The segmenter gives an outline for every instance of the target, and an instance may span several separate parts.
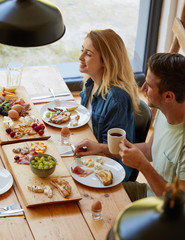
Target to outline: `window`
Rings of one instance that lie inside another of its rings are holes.
[[[162,0],[155,1],[155,0],[105,0],[93,0],[72,0],[68,1],[60,0],[49,0],[53,3],[61,10],[63,17],[64,24],[66,25],[66,32],[63,38],[52,44],[46,46],[31,48],[27,48],[13,47],[0,44],[0,52],[1,56],[0,61],[0,66],[5,67],[9,61],[19,61],[26,65],[56,64],[65,80],[72,90],[79,90],[78,84],[82,79],[82,75],[78,70],[78,58],[80,54],[81,46],[86,35],[91,29],[98,29],[111,28],[117,32],[122,38],[125,43],[138,83],[142,83],[145,73],[146,60],[151,53],[155,52],[156,44],[155,40],[158,39],[153,35],[157,35],[158,29],[158,23],[155,23],[155,19],[159,23]]]

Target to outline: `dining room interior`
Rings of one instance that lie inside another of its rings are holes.
[[[129,227],[128,219],[133,217],[134,224],[139,221],[135,213],[142,214],[147,212],[147,207],[153,212],[164,204],[164,199],[155,197],[150,200],[144,199],[139,206],[136,201],[132,203],[121,183],[124,179],[125,173],[121,165],[104,155],[78,159],[74,154],[74,146],[86,138],[96,142],[97,140],[88,124],[90,117],[89,110],[80,104],[81,100],[80,93],[82,89],[84,75],[79,72],[79,57],[82,40],[88,31],[94,28],[114,28],[122,37],[128,46],[129,56],[137,83],[139,87],[139,97],[147,106],[147,99],[142,90],[142,86],[145,81],[147,69],[147,60],[153,53],[166,52],[178,52],[183,55],[185,54],[185,0],[158,0],[108,1],[104,16],[102,8],[106,8],[106,1],[70,1],[66,2],[55,0],[50,1],[26,0],[0,1],[0,93],[1,105],[8,108],[12,103],[21,106],[18,118],[7,119],[11,114],[0,115],[0,240],[18,240],[22,239],[49,240],[59,239],[70,240],[101,240],[134,239],[143,240],[147,239],[137,237],[133,238],[122,238],[122,227]],[[7,86],[7,66],[9,62],[23,62],[20,86]],[[147,143],[153,133],[156,110],[150,107],[150,116],[145,108],[145,123],[148,116],[147,133],[140,132]],[[114,179],[107,187],[95,175],[95,165],[112,171]],[[37,165],[37,161],[43,171],[56,165],[50,176],[40,177],[30,168]],[[62,138],[61,131],[65,126],[69,129],[68,143],[61,142]],[[80,177],[74,171],[79,164],[82,168],[86,166],[83,172],[87,177]],[[67,118],[69,122],[62,125],[53,120],[58,115],[62,115],[62,119]],[[47,14],[51,14],[46,29],[41,30],[39,19],[47,22]],[[147,183],[145,178],[139,171],[135,180],[140,183]],[[38,150],[44,159],[35,159],[35,154]],[[178,181],[172,183],[174,190],[179,190]],[[30,27],[35,29],[28,33],[29,21],[36,25]],[[93,167],[87,168],[86,161],[96,163]],[[24,20],[20,21],[21,11],[24,11]],[[20,29],[19,23],[27,27]],[[15,28],[7,27],[7,22]],[[180,228],[182,219],[178,218]],[[111,18],[107,18],[106,14],[111,14]],[[70,15],[75,14],[78,20]],[[27,22],[29,15],[28,25],[21,23]],[[15,14],[17,9],[17,16],[10,17]],[[32,15],[34,8],[38,10],[38,16],[35,9]],[[5,8],[8,13],[5,17]],[[32,156],[32,165],[29,161]],[[39,20],[33,21],[37,16]],[[17,30],[15,22],[19,25]],[[89,173],[89,168],[94,171]],[[56,24],[58,28],[52,28]],[[178,230],[178,224],[174,226]],[[70,44],[75,46],[71,49]],[[139,130],[143,128],[139,125]],[[123,8],[127,10],[122,12]]]

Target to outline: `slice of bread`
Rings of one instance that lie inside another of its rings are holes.
[[[105,170],[101,170],[95,173],[95,174],[103,184],[105,186],[109,185],[113,183],[113,175],[111,171],[109,170],[103,169]]]
[[[71,187],[68,181],[65,180],[61,178],[53,178],[55,179],[51,179],[50,183],[55,187],[57,188],[60,194],[63,194],[61,195],[65,198],[68,197],[71,193]]]

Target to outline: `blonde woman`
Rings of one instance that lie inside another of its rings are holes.
[[[79,71],[85,74],[85,78],[83,90],[80,94],[81,98],[81,104],[88,108],[91,113],[91,118],[90,125],[99,143],[94,142],[86,139],[77,145],[74,154],[79,157],[86,155],[98,154],[103,153],[113,158],[117,161],[124,167],[126,174],[124,181],[132,180],[132,174],[136,171],[132,168],[124,165],[120,159],[115,158],[115,156],[110,155],[107,144],[107,131],[111,128],[115,127],[124,129],[126,131],[127,139],[134,144],[135,140],[135,128],[134,115],[138,110],[139,102],[138,89],[124,43],[120,36],[110,29],[103,30],[97,30],[89,32],[86,37],[82,46],[82,53],[79,58],[80,62]]]
[[[138,93],[138,89],[124,43],[120,36],[111,29],[107,29],[103,30],[98,30],[90,31],[87,35],[82,46],[82,52],[79,58],[80,62],[79,71],[85,74],[85,78],[83,90],[80,94],[81,98],[81,104],[89,109],[91,113],[91,120],[90,125],[99,143],[107,143],[107,132],[110,128],[117,127],[125,130],[129,141],[134,142],[135,138],[134,112],[138,111],[139,100]]]

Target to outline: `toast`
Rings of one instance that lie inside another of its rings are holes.
[[[95,173],[95,176],[97,176],[101,182],[102,182],[104,186],[107,186],[113,183],[113,175],[111,171],[109,170],[103,169],[105,170],[101,170]]]
[[[50,183],[55,187],[57,188],[59,192],[64,198],[68,197],[71,193],[71,187],[69,183],[65,180],[61,178],[54,178],[56,179],[51,179]]]

